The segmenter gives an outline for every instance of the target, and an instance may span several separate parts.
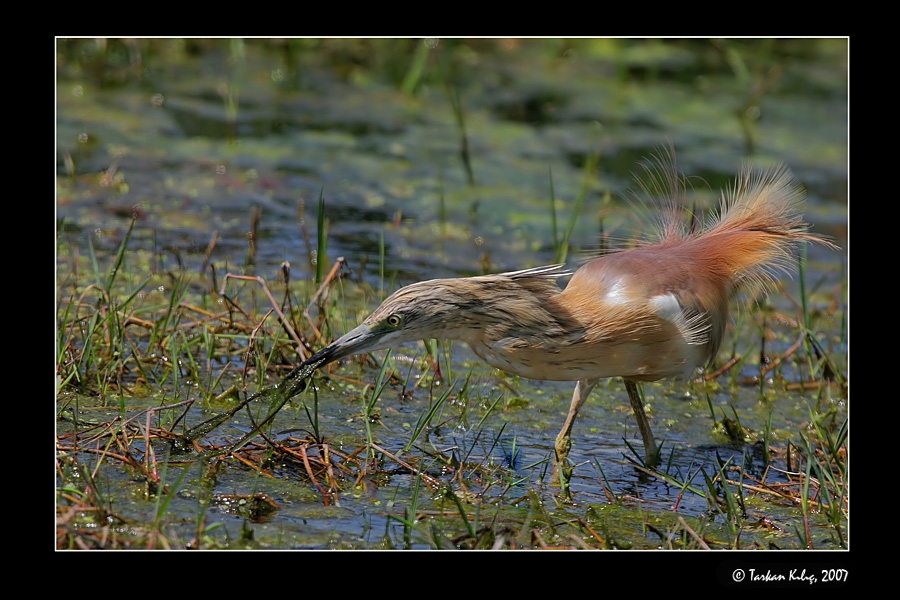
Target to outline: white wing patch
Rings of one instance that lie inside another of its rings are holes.
[[[711,327],[707,313],[683,309],[673,294],[669,293],[649,298],[649,304],[658,316],[674,324],[681,334],[685,342],[690,345],[699,345],[706,344],[709,340],[709,334]]]
[[[629,302],[629,300],[624,293],[626,287],[623,283],[622,278],[618,278],[608,289],[604,299],[611,304],[621,304]],[[658,313],[655,306],[654,305],[654,310]]]

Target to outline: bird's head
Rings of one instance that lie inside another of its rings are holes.
[[[511,336],[525,336],[544,333],[555,334],[561,325],[557,317],[548,312],[552,300],[560,291],[554,282],[557,278],[570,274],[562,265],[552,265],[518,271],[471,277],[430,280],[411,284],[395,292],[359,325],[306,360],[302,366],[316,368],[345,357],[387,348],[406,342],[428,339],[463,340],[475,349]]]
[[[348,356],[389,348],[402,343],[428,339],[460,339],[466,320],[459,317],[460,312],[477,296],[475,289],[480,286],[468,284],[463,278],[431,280],[415,283],[402,288],[390,296],[358,326],[345,334],[306,360],[304,364],[320,363],[324,365]]]

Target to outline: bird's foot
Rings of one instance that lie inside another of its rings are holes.
[[[553,471],[551,477],[551,484],[560,486],[562,496],[569,499],[569,482],[572,472],[572,468],[568,466],[567,456],[571,448],[571,439],[569,435],[563,435],[562,433],[557,436],[555,445]]]

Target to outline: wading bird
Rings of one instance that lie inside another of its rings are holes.
[[[463,340],[489,365],[525,378],[577,382],[566,419],[555,443],[556,467],[564,464],[571,446],[570,436],[577,413],[600,378],[623,377],[643,440],[647,463],[655,463],[657,448],[635,384],[677,376],[687,377],[714,360],[726,328],[729,300],[737,291],[765,289],[779,273],[790,273],[794,261],[792,252],[796,244],[807,241],[836,246],[809,231],[801,215],[804,191],[785,167],[757,171],[747,167],[739,174],[732,188],[723,192],[719,212],[697,231],[688,228],[679,214],[684,204],[682,179],[677,170],[663,179],[669,207],[662,212],[656,240],[593,258],[571,274],[559,264],[483,276],[431,280],[414,283],[396,291],[359,325],[306,360],[301,366],[320,366],[354,354],[365,353],[423,339]],[[572,274],[569,283],[561,290],[555,280]]]

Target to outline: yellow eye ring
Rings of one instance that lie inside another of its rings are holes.
[[[386,318],[386,323],[393,327],[399,327],[402,321],[400,315],[393,314]]]

